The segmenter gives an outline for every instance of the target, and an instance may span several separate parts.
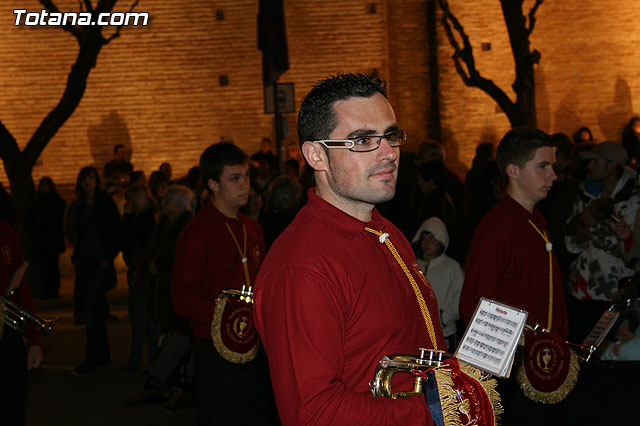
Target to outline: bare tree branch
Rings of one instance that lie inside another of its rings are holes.
[[[533,6],[530,10],[528,16],[529,26],[528,24],[527,31],[527,35],[530,35],[533,31],[536,22],[535,15],[539,7],[543,2],[545,0],[536,0],[535,4]]]
[[[473,50],[468,36],[456,16],[452,13],[446,0],[439,0],[440,5],[443,12],[443,17],[442,21],[449,41],[454,50],[453,60],[456,70],[466,85],[470,87],[476,87],[482,90],[494,99],[511,120],[510,114],[514,109],[514,104],[503,90],[501,89],[491,80],[484,78],[476,68]],[[454,29],[461,39],[464,47],[461,47],[456,38],[454,33]]]
[[[20,151],[17,142],[13,136],[0,120],[0,158],[6,159],[13,155],[19,155]]]
[[[26,165],[31,168],[48,143],[67,120],[73,113],[79,104],[84,94],[89,73],[95,67],[98,55],[102,47],[110,41],[114,36],[105,39],[102,34],[103,26],[85,26],[80,28],[74,28],[77,32],[77,37],[79,44],[79,52],[67,78],[67,82],[64,93],[58,103],[43,120],[28,142],[23,152]],[[93,19],[97,19],[99,14],[111,12],[117,0],[100,0],[94,9],[89,0],[85,0],[85,6],[93,8]],[[54,4],[48,0],[40,0],[53,10],[57,10]],[[132,9],[139,2],[135,0]]]
[[[40,3],[51,13],[60,13],[57,7],[52,1],[48,0],[40,0]],[[81,35],[80,34],[80,30],[76,27],[72,25],[65,25],[61,27],[66,31],[72,34],[75,38],[79,40]]]
[[[94,14],[107,13],[111,12],[113,8],[117,2],[117,0],[99,0],[97,5],[93,11],[92,11]]]
[[[36,250],[35,237],[33,232],[36,215],[34,199],[36,193],[32,173],[36,161],[46,146],[77,108],[85,92],[88,78],[91,71],[97,64],[97,59],[102,47],[108,42],[103,35],[104,26],[96,25],[65,25],[63,30],[71,33],[77,40],[79,47],[76,59],[68,75],[64,91],[57,105],[47,114],[31,137],[22,151],[14,137],[0,120],[0,155],[9,181],[18,220],[17,227],[22,243],[25,258],[31,257]],[[117,0],[94,0],[95,8],[90,0],[77,0],[79,9],[83,13],[90,12],[92,21],[97,20],[100,13],[108,13],[112,11]],[[60,13],[53,0],[39,0],[43,7],[51,13]],[[135,0],[132,8],[139,3]]]
[[[106,45],[114,39],[119,37],[120,36],[120,32],[123,26],[124,25],[120,25],[118,26],[117,26],[115,31],[111,36],[104,40]],[[127,13],[128,13],[132,12],[139,2],[139,0],[135,0],[132,4]]]

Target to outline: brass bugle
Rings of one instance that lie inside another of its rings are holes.
[[[22,333],[24,329],[24,318],[18,315],[12,311],[8,311],[6,307],[0,301],[0,318],[2,322],[0,325],[0,327],[4,324],[8,325],[11,328],[19,333]]]
[[[47,336],[53,329],[58,319],[42,319],[22,308],[0,295],[0,300],[5,306],[4,323],[8,325],[15,330],[19,332],[23,331],[25,320],[31,322],[39,328],[43,336]]]
[[[373,396],[379,396],[388,397],[394,399],[423,394],[422,381],[422,377],[418,373],[431,369],[435,367],[440,367],[445,359],[451,357],[442,351],[438,351],[420,348],[420,355],[410,355],[400,354],[385,356],[380,360],[374,375],[374,379],[369,382],[369,387]],[[391,388],[392,377],[399,372],[411,374],[414,377],[413,390],[394,392]]]
[[[238,297],[242,301],[249,303],[253,303],[254,299],[254,294],[252,290],[252,285],[247,288],[244,284],[241,290],[235,289],[227,289],[222,291],[222,293],[232,296]]]

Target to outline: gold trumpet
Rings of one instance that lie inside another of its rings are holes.
[[[53,329],[58,319],[42,319],[13,303],[3,296],[0,295],[0,305],[4,305],[4,311],[3,322],[16,331],[21,332],[24,330],[25,322],[29,321],[38,327],[44,336],[47,336]]]
[[[400,354],[385,356],[380,360],[374,375],[374,379],[369,382],[369,387],[373,396],[379,396],[388,397],[393,399],[400,398],[405,398],[409,396],[422,395],[423,393],[422,381],[423,379],[421,374],[427,370],[441,366],[444,360],[452,356],[441,351],[437,351],[423,348],[419,348],[420,355],[408,355]],[[414,376],[413,390],[409,391],[405,391],[393,392],[391,388],[392,377],[398,372],[409,373]]]

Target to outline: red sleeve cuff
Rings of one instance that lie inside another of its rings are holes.
[[[629,252],[631,250],[633,243],[634,239],[632,233],[627,239],[623,240],[623,244],[625,252]]]

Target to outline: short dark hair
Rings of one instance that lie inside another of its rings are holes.
[[[121,148],[125,148],[127,147],[123,144],[116,144],[113,149],[113,152],[116,154],[120,147]]]
[[[541,147],[554,147],[553,139],[546,133],[539,129],[524,127],[513,129],[506,133],[502,139],[497,149],[497,154],[496,158],[498,163],[501,175],[508,181],[508,176],[506,172],[507,165],[511,163],[521,167],[528,161],[532,159],[537,149]]]
[[[378,92],[387,98],[386,83],[378,78],[363,73],[347,73],[329,77],[315,84],[309,93],[303,99],[298,116],[298,131],[300,147],[306,141],[327,139],[337,125],[337,120],[333,106],[335,102],[355,97],[369,98]]]
[[[203,184],[208,191],[211,191],[208,185],[209,178],[219,183],[220,176],[225,166],[232,166],[246,163],[248,159],[247,155],[238,147],[229,143],[221,142],[209,146],[203,153],[200,158],[199,166]]]

